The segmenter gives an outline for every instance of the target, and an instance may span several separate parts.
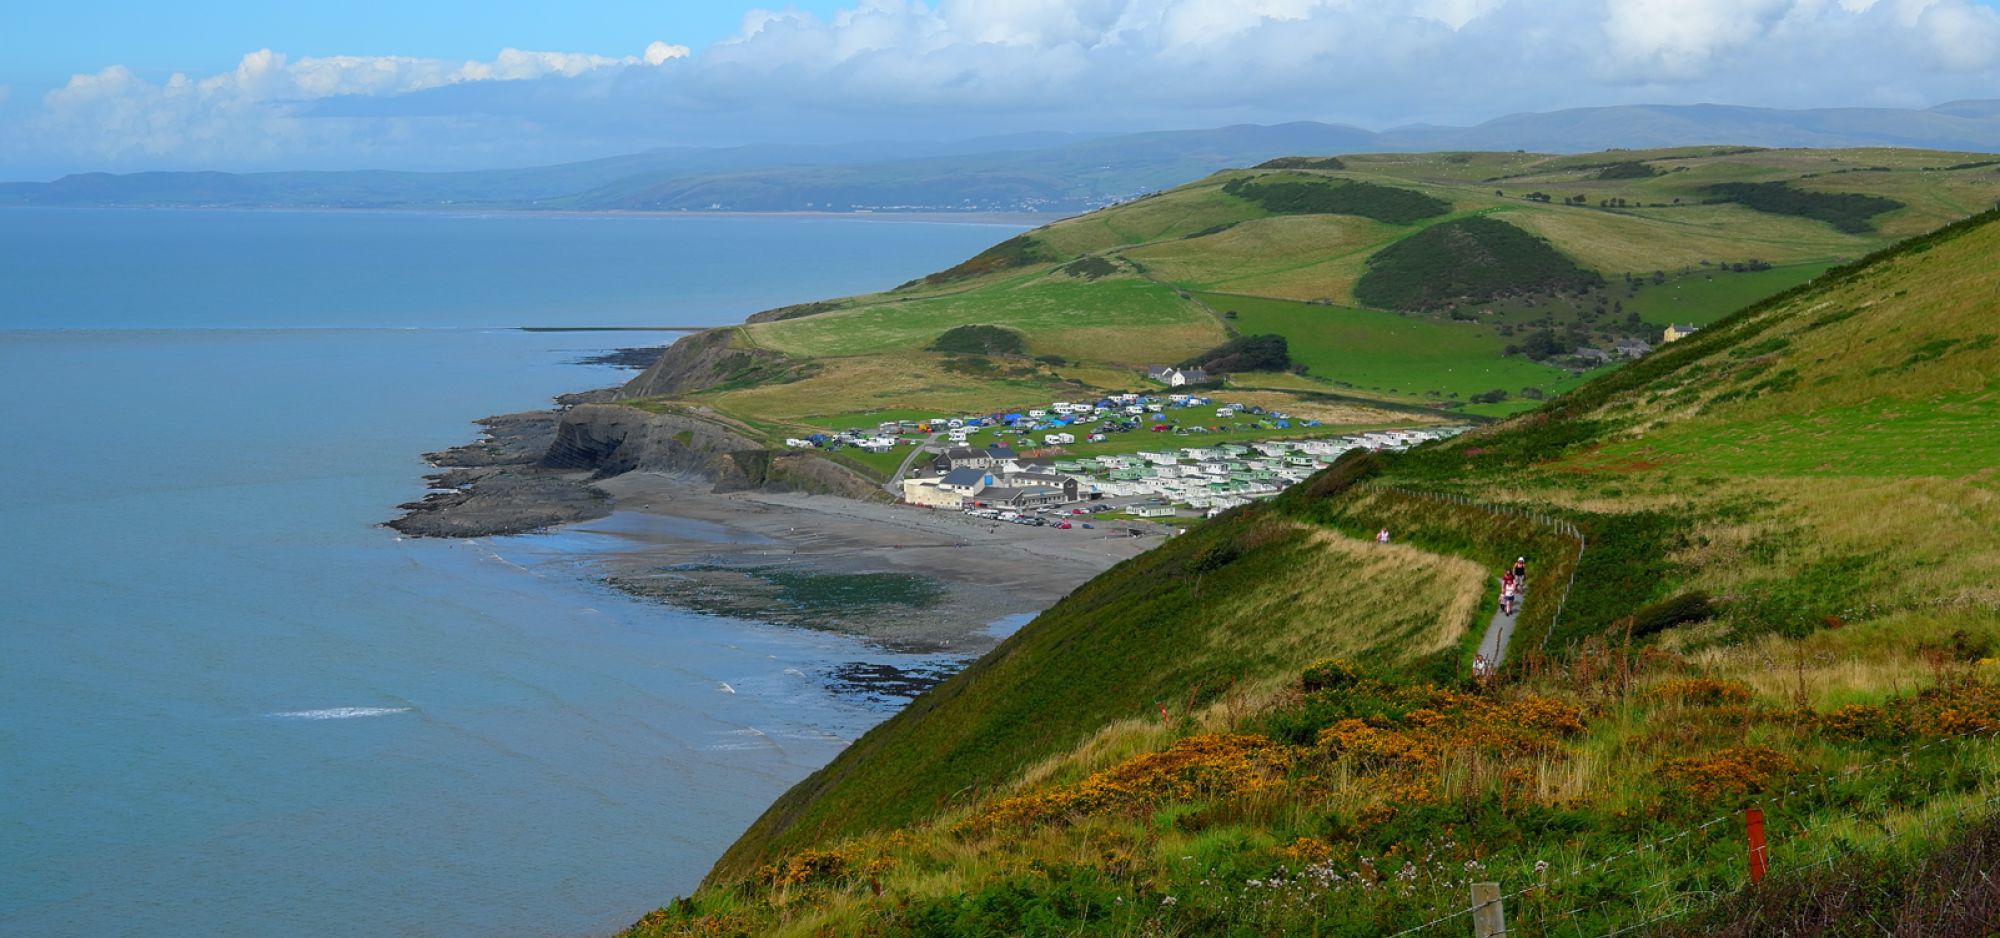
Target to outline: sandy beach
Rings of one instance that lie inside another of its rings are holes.
[[[606,555],[606,579],[624,590],[692,608],[855,634],[903,650],[982,653],[1008,631],[995,623],[1038,612],[1104,570],[1161,543],[1164,528],[1120,522],[1064,530],[982,521],[962,514],[820,495],[759,492],[713,493],[709,484],[636,471],[595,484],[612,495],[613,515],[575,527],[622,538],[631,546]]]

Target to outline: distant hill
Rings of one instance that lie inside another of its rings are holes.
[[[1764,147],[1912,147],[1980,153],[2000,152],[2000,101],[1960,101],[1921,111],[1880,108],[1785,110],[1714,105],[1602,107],[1506,116],[1471,127],[1410,126],[1377,132],[1349,126],[1308,122],[1100,136],[1045,134],[951,142],[865,142],[832,146],[760,146],[670,149],[555,166],[439,173],[372,171],[338,172],[76,174],[51,182],[0,183],[0,204],[391,208],[468,208],[685,211],[1014,211],[1070,214],[1196,179],[1215,170],[1299,154],[1527,150],[1549,153],[1730,143]]]

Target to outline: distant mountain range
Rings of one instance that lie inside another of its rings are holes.
[[[1893,146],[2000,153],[2000,100],[1956,102],[1922,110],[1867,108],[1788,110],[1713,105],[1600,107],[1506,116],[1471,127],[1410,126],[1384,131],[1310,122],[1117,135],[1033,134],[945,143],[867,142],[829,146],[762,145],[727,148],[675,148],[554,166],[456,172],[353,171],[236,173],[208,172],[84,173],[48,182],[0,183],[0,205],[546,209],[602,211],[995,211],[1073,213],[1198,178],[1213,171],[1285,155],[1448,150],[1526,150],[1551,153],[1706,144],[1788,147]]]

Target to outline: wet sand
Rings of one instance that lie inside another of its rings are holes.
[[[903,650],[978,654],[996,643],[1003,633],[994,623],[1039,612],[1099,573],[1162,542],[1164,528],[1120,521],[1067,530],[983,521],[957,513],[823,496],[763,492],[713,493],[707,484],[636,471],[595,484],[612,495],[613,516],[573,528],[615,536],[631,545],[603,556],[608,581],[630,592],[700,609],[711,598],[723,603],[712,611],[855,634]]]

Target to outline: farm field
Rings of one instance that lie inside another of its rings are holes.
[[[1502,358],[1503,340],[1486,326],[1442,322],[1385,312],[1234,295],[1200,294],[1204,301],[1221,310],[1235,312],[1234,326],[1244,335],[1278,334],[1286,337],[1294,360],[1308,366],[1308,375],[1320,381],[1417,399],[1458,400],[1497,389],[1506,391],[1511,399],[1497,407],[1470,405],[1465,412],[1508,413],[1537,406],[1539,401],[1521,398],[1522,389],[1536,388],[1551,396],[1580,382],[1576,374],[1520,358]]]
[[[775,427],[820,426],[826,417],[889,410],[957,415],[1146,387],[1145,368],[1193,362],[1239,335],[1282,334],[1305,375],[1241,375],[1261,387],[1350,394],[1432,409],[1439,420],[1517,414],[1598,374],[1626,339],[1658,344],[1665,323],[1705,325],[1896,240],[1969,215],[2000,200],[2000,173],[1977,154],[1882,149],[1798,150],[1696,147],[1557,156],[1522,153],[1368,154],[1228,171],[1022,233],[952,268],[880,293],[804,304],[736,329],[733,347],[783,363],[760,372],[783,380],[714,381],[678,393],[732,418]],[[1014,352],[985,355],[928,351],[945,333],[969,325],[995,326]],[[1376,302],[1413,308],[1364,308],[1354,297],[1366,277]],[[1436,269],[1455,272],[1448,287],[1435,287]],[[1720,273],[1739,264],[1770,269]]]
[[[828,357],[920,350],[950,329],[970,323],[1004,326],[1026,335],[1030,353],[1137,366],[1160,360],[1175,360],[1217,345],[1225,338],[1219,323],[1165,286],[1133,277],[1113,277],[1092,281],[1055,274],[1024,284],[998,284],[955,295],[867,304],[817,316],[745,327],[754,344],[797,356]]]
[[[1643,321],[1654,326],[1681,323],[1706,326],[1760,299],[1800,285],[1825,272],[1831,264],[1812,263],[1753,272],[1717,272],[1699,268],[1688,274],[1669,274],[1666,282],[1659,285],[1646,284],[1633,296],[1622,300],[1625,311],[1638,313]]]

